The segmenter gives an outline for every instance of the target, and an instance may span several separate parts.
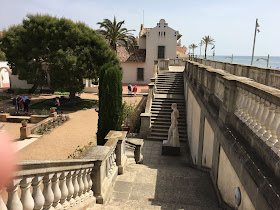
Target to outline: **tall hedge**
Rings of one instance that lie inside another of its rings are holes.
[[[98,145],[103,145],[106,143],[104,139],[110,130],[121,130],[122,120],[122,114],[123,110],[122,103],[122,73],[119,65],[113,65],[109,63],[103,66],[100,71],[99,78],[99,115],[98,124],[97,141]]]

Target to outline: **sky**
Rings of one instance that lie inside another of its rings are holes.
[[[280,0],[192,0],[162,1],[152,0],[142,0],[138,1],[126,0],[50,0],[46,1],[38,0],[0,0],[1,9],[0,24],[0,30],[8,29],[12,25],[20,24],[27,14],[48,14],[59,17],[65,17],[77,21],[85,22],[89,26],[94,29],[100,28],[96,23],[102,21],[105,17],[112,20],[115,14],[118,21],[125,20],[125,28],[136,30],[134,34],[138,36],[140,26],[143,22],[143,10],[144,12],[144,27],[152,28],[156,26],[160,19],[165,19],[169,26],[182,34],[182,45],[188,46],[193,43],[198,44],[203,36],[210,35],[215,41],[216,55],[221,55],[250,56],[252,52],[256,18],[258,18],[260,33],[257,33],[255,51],[255,55],[260,56],[280,56],[279,47],[280,49]],[[199,48],[197,48],[194,53],[199,55]],[[207,53],[211,53],[210,46]],[[204,52],[204,46],[200,51]]]

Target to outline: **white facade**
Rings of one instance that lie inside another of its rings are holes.
[[[10,75],[11,71],[8,66],[7,63],[8,62],[0,62],[0,88],[4,87],[6,88],[10,87]]]
[[[163,45],[164,49],[164,59],[176,59],[176,53],[177,41],[181,36],[179,32],[169,27],[165,20],[161,19],[154,28],[145,28],[144,29],[142,25],[139,35],[139,49],[146,49],[146,57],[145,62],[132,62],[126,61],[121,63],[122,68],[123,72],[123,83],[125,84],[129,83],[136,84],[146,84],[150,83],[150,80],[153,76],[154,61],[158,59],[158,47]],[[137,81],[137,68],[144,68],[144,81]]]

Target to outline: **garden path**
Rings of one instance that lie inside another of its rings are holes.
[[[66,122],[62,125],[54,129],[51,133],[43,135],[41,138],[19,151],[21,159],[26,160],[66,159],[67,159],[68,155],[72,154],[78,145],[83,146],[91,142],[96,143],[96,137],[98,117],[98,113],[93,109],[89,109],[85,110],[81,110],[76,112],[69,113],[70,120]],[[142,98],[140,95],[136,97],[126,97],[122,98],[129,103],[139,103]],[[81,98],[93,99],[97,99],[97,96],[92,94],[82,94]]]

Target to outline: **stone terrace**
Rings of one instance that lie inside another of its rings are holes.
[[[144,160],[143,164],[131,164],[126,167],[123,175],[119,175],[114,186],[111,200],[106,204],[97,204],[87,209],[131,209],[164,209],[168,210],[173,209],[219,209],[218,201],[212,183],[208,174],[204,172],[195,169],[190,166],[189,155],[187,147],[187,143],[181,143],[181,156],[161,156],[161,150],[162,142],[151,141],[145,140],[143,151]]]

